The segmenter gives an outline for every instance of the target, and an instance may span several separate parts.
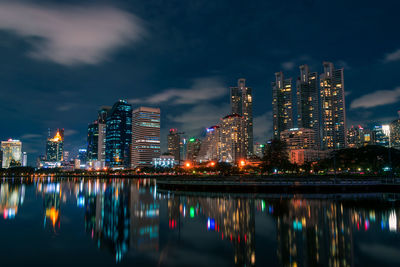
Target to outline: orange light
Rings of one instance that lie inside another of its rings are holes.
[[[240,166],[242,166],[242,167],[246,165],[246,162],[243,160],[240,161]]]
[[[188,169],[189,168],[191,167],[191,163],[190,162],[186,162],[185,165]]]
[[[215,166],[215,162],[211,161],[213,162],[210,162],[210,166],[214,167]]]

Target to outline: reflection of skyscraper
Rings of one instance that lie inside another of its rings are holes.
[[[248,155],[253,155],[253,125],[252,102],[252,88],[246,87],[245,83],[246,79],[240,78],[237,87],[230,87],[231,95],[231,106],[232,114],[238,114],[244,118],[244,134],[245,150]]]
[[[48,222],[52,227],[55,231],[56,227],[60,229],[60,208],[61,192],[61,188],[59,183],[55,184],[56,183],[51,183],[47,184],[43,184],[44,189],[43,190],[44,197],[44,201],[43,203],[45,212],[44,217],[44,226],[46,226]]]
[[[129,167],[130,155],[130,149],[132,134],[132,107],[128,104],[126,100],[120,100],[114,104],[107,117],[106,128],[106,166],[113,168],[120,168]]]
[[[2,183],[0,189],[0,215],[5,219],[14,219],[18,212],[18,208],[23,204],[25,195],[25,185],[14,185],[7,183]]]
[[[22,155],[21,148],[22,150],[22,145],[21,141],[9,139],[8,141],[2,141],[1,143],[2,157],[2,168],[7,168],[15,166],[21,166],[22,160]]]
[[[275,80],[272,84],[273,102],[273,132],[274,138],[279,139],[282,131],[293,128],[293,119],[292,110],[293,106],[292,97],[292,78],[285,79],[282,72],[276,72],[275,75]]]
[[[138,182],[131,184],[130,207],[131,218],[130,219],[130,247],[142,252],[147,251],[158,251],[159,245],[159,204],[155,197],[155,186],[148,181],[146,184]]]

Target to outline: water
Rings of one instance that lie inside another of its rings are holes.
[[[398,196],[375,194],[370,195],[314,196],[265,196],[214,194],[175,194],[157,191],[155,180],[53,180],[48,178],[36,180],[2,180],[0,195],[0,256],[1,266],[235,266],[400,266],[400,212]]]

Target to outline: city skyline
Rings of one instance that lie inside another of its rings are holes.
[[[87,123],[93,120],[93,112],[104,104],[111,105],[119,99],[127,99],[136,106],[156,106],[162,109],[162,151],[166,151],[166,136],[170,128],[182,129],[190,136],[197,136],[229,112],[228,88],[240,78],[245,78],[253,90],[253,107],[254,141],[261,142],[272,133],[270,83],[275,72],[282,70],[287,77],[293,77],[294,81],[298,75],[298,66],[307,64],[312,71],[320,71],[321,62],[326,60],[334,63],[335,67],[345,69],[346,89],[346,107],[348,115],[348,126],[360,124],[371,127],[378,122],[389,123],[395,119],[399,94],[398,83],[395,78],[400,66],[398,47],[391,39],[396,22],[391,15],[395,8],[382,7],[378,10],[373,9],[371,3],[365,2],[361,5],[340,1],[333,7],[327,8],[327,3],[310,1],[277,3],[260,1],[245,5],[238,1],[229,2],[233,10],[229,13],[224,9],[225,3],[186,3],[179,7],[156,6],[151,0],[144,3],[115,1],[111,4],[106,2],[101,7],[84,1],[80,4],[69,2],[63,5],[39,1],[36,5],[28,2],[12,3],[0,2],[1,11],[4,15],[0,25],[0,34],[3,40],[1,54],[7,64],[2,65],[1,120],[5,126],[0,132],[1,141],[11,138],[22,140],[31,163],[43,152],[47,128],[65,128],[66,151],[75,151],[86,145]],[[105,21],[102,30],[93,31],[93,37],[103,41],[95,46],[92,39],[87,40],[89,46],[93,46],[92,52],[85,55],[77,53],[85,45],[80,42],[68,44],[58,34],[50,35],[47,26],[72,38],[93,29],[78,26],[70,20],[70,16],[76,16],[82,25],[87,25],[92,20],[107,16],[115,23],[110,26]],[[345,42],[338,40],[323,45],[320,41],[325,21],[321,14],[328,16],[340,16],[341,20],[335,22],[335,27],[330,27],[333,34],[353,37]],[[29,22],[21,24],[15,19],[29,13],[40,27],[32,29]],[[310,32],[307,41],[298,46],[292,44],[306,33],[302,28]],[[39,16],[42,11],[58,22],[51,25]],[[290,27],[285,19],[290,17],[290,21],[296,20],[297,27]],[[31,37],[43,38],[44,43],[38,43]],[[204,21],[204,16],[213,22],[212,27]],[[226,32],[226,38],[221,38],[219,32]],[[242,21],[251,21],[249,28]],[[119,36],[109,32],[123,32]],[[358,28],[356,34],[351,28]]]

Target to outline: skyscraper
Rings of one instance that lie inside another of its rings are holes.
[[[245,145],[245,126],[244,118],[237,114],[232,114],[224,117],[221,122],[220,126],[221,142],[221,146],[220,157],[219,161],[232,163],[236,163],[242,159],[246,156]]]
[[[25,152],[23,152],[22,157],[22,166],[25,167],[27,166],[27,153]]]
[[[273,102],[273,134],[275,139],[279,139],[282,131],[293,128],[292,103],[292,78],[285,79],[282,72],[276,72],[275,75],[275,80],[272,84]]]
[[[114,104],[107,117],[106,122],[106,166],[113,168],[120,168],[129,167],[130,157],[130,147],[132,139],[132,108],[130,104],[128,104],[126,100],[120,100]]]
[[[97,151],[98,156],[98,160],[101,168],[105,167],[106,155],[106,126],[107,116],[111,109],[111,107],[107,106],[102,106],[98,113],[98,121],[97,119],[98,125],[98,143],[97,148],[98,146],[98,153]]]
[[[200,151],[199,154],[199,160],[202,161],[209,161],[211,160],[218,161],[220,158],[221,142],[220,127],[216,125],[217,126],[212,126],[206,129],[206,136],[201,145]]]
[[[160,108],[140,107],[133,111],[132,122],[132,135],[131,166],[132,168],[141,167],[148,167],[152,166],[152,159],[160,156]]]
[[[395,148],[400,150],[400,119],[397,119],[390,123],[390,137],[391,147]],[[399,113],[400,115],[400,112]]]
[[[333,63],[329,62],[323,62],[324,72],[320,76],[321,117],[321,133],[322,149],[341,149],[346,147],[346,119],[345,106],[344,83],[343,69],[335,69]]]
[[[243,117],[245,122],[245,138],[244,136],[245,142],[245,148],[247,156],[253,155],[253,129],[252,98],[252,89],[245,85],[246,79],[242,78],[238,80],[237,87],[230,87],[231,95],[231,106],[232,114],[237,114]]]
[[[187,145],[187,155],[186,160],[193,161],[198,161],[198,158],[200,150],[202,144],[200,139],[192,137],[193,138],[189,138]]]
[[[181,138],[180,133],[176,130],[178,129],[170,129],[169,132],[167,139],[168,145],[168,153],[174,156],[175,161],[180,162],[181,155],[180,154],[180,146]]]
[[[17,166],[21,166],[22,162],[22,153],[21,148],[22,150],[22,145],[21,141],[17,140],[9,139],[9,140],[1,142],[2,158],[2,168],[7,168]]]
[[[64,129],[57,129],[57,131],[54,137],[52,138],[49,136],[47,140],[46,147],[46,160],[50,162],[58,162],[63,161],[63,154],[64,134]]]
[[[94,121],[94,122],[88,125],[87,144],[87,160],[90,164],[98,160],[98,155],[99,147],[98,149],[99,137],[99,125],[98,121]]]
[[[315,72],[310,73],[308,65],[301,65],[300,68],[300,76],[297,81],[296,85],[297,89],[297,106],[298,124],[298,128],[313,129],[315,133],[315,138],[314,142],[319,148],[319,135],[320,131],[319,122],[319,94],[318,79],[317,81],[318,74]]]

